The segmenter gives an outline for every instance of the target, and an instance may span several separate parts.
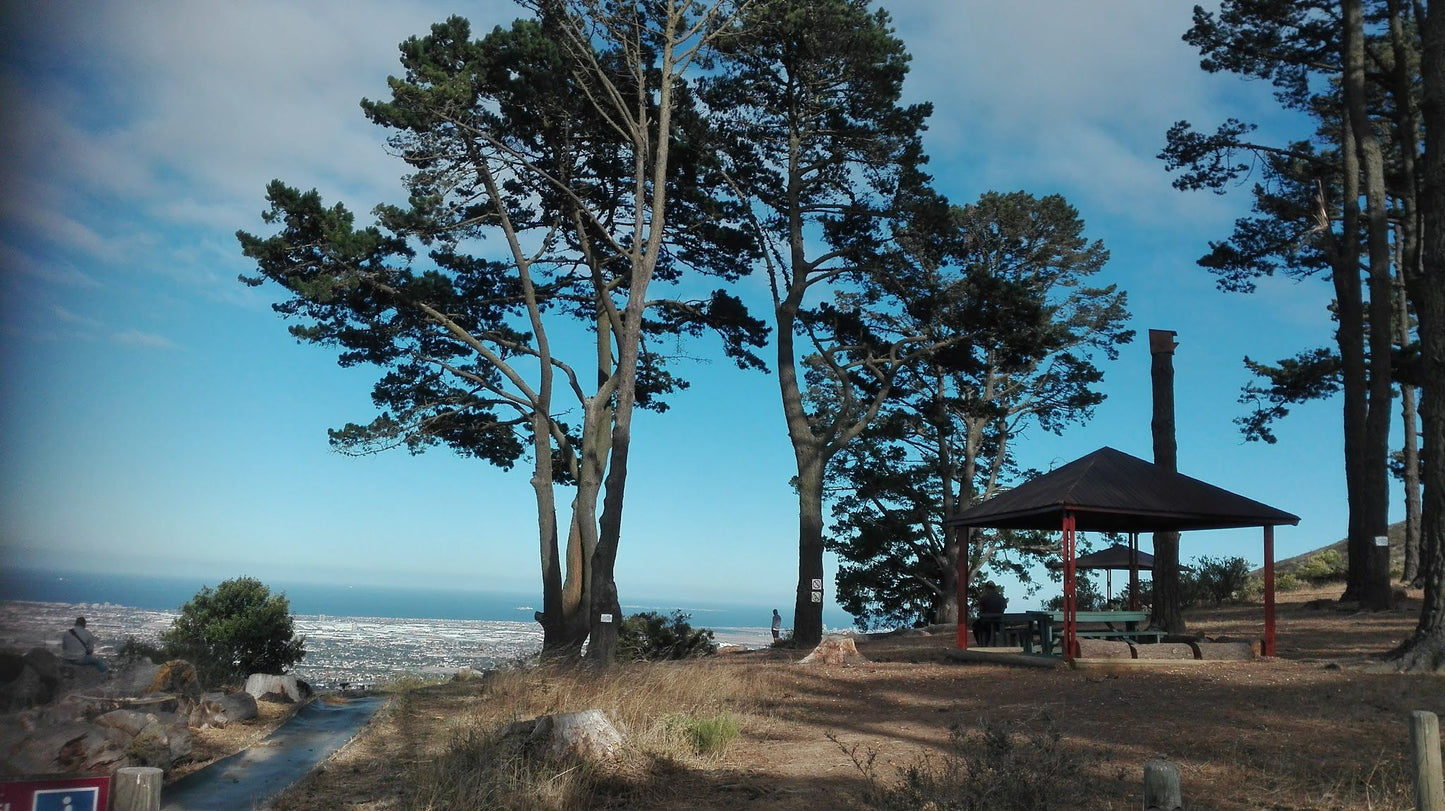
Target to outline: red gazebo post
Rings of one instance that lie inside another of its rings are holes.
[[[1274,556],[1274,527],[1266,524],[1263,528],[1264,581],[1265,633],[1262,654],[1269,657],[1275,656],[1276,639],[1275,634],[1275,579]]]

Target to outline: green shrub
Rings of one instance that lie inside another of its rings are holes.
[[[134,660],[145,659],[154,664],[162,664],[169,658],[164,650],[159,646],[141,640],[134,636],[127,636],[123,643],[118,647],[117,656],[123,660]]]
[[[1276,591],[1285,592],[1294,591],[1302,588],[1304,584],[1297,576],[1292,573],[1285,573],[1276,575],[1275,582]]]
[[[1248,587],[1250,578],[1250,568],[1247,561],[1241,557],[1221,558],[1200,557],[1196,561],[1193,571],[1181,576],[1181,580],[1191,581],[1185,591],[1194,593],[1192,603],[1209,601],[1214,605],[1242,600]]]
[[[1076,578],[1076,610],[1083,611],[1104,610],[1106,602],[1105,595],[1100,591],[1093,578],[1086,571],[1078,571]],[[1050,598],[1045,604],[1045,610],[1054,611],[1059,611],[1063,609],[1063,595]]]
[[[1346,576],[1348,563],[1344,555],[1337,550],[1329,549],[1313,555],[1298,564],[1293,571],[1294,575],[1302,580],[1315,583],[1343,580]]]
[[[689,624],[690,615],[675,610],[669,616],[655,612],[644,612],[627,616],[618,627],[617,655],[623,661],[647,661],[676,660],[715,654],[717,649],[711,629],[695,629]]]
[[[202,681],[210,685],[236,683],[253,673],[281,673],[302,659],[304,638],[295,636],[288,601],[283,594],[272,595],[269,588],[254,578],[244,577],[223,582],[214,589],[204,587],[180,609],[180,615],[161,638],[166,655],[189,661],[195,666]]]
[[[665,723],[682,734],[698,755],[712,755],[721,754],[740,733],[740,727],[736,718],[727,712],[716,716],[697,716],[679,715],[668,718]]]

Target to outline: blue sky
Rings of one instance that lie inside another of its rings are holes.
[[[525,470],[507,473],[441,453],[348,458],[329,451],[325,429],[371,418],[370,369],[340,369],[326,350],[296,345],[269,307],[276,291],[243,287],[235,277],[249,270],[232,235],[237,228],[260,231],[264,184],[275,177],[366,211],[378,200],[397,199],[401,169],[358,109],[359,98],[383,96],[398,42],[455,12],[483,31],[518,15],[511,3],[335,2],[62,2],[0,12],[1,159],[6,193],[0,201],[0,550],[5,564],[193,576],[210,583],[243,573],[292,581],[538,590],[535,516]],[[1280,426],[1278,445],[1244,444],[1233,424],[1245,355],[1270,360],[1330,341],[1326,283],[1269,281],[1252,297],[1220,293],[1194,261],[1247,210],[1246,188],[1222,196],[1174,191],[1157,155],[1169,124],[1184,118],[1206,127],[1230,115],[1261,122],[1273,133],[1301,134],[1303,123],[1280,117],[1265,86],[1205,74],[1180,36],[1189,25],[1191,3],[1150,0],[887,3],[914,58],[907,94],[936,107],[926,141],[940,190],[962,204],[989,190],[1064,194],[1113,255],[1104,277],[1127,289],[1139,337],[1106,372],[1107,400],[1091,423],[1059,437],[1035,431],[1018,447],[1025,462],[1045,470],[1105,445],[1150,458],[1148,328],[1175,329],[1180,470],[1303,516],[1300,526],[1277,533],[1280,557],[1342,538],[1346,520],[1338,403],[1308,404]],[[797,562],[792,460],[773,379],[720,361],[687,369],[693,384],[664,415],[642,415],[636,435],[617,576],[624,603],[635,597],[790,605]],[[1260,556],[1258,533],[1186,534],[1182,554]],[[766,290],[754,280],[739,291],[765,313]]]

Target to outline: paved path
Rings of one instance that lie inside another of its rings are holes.
[[[162,811],[243,811],[264,807],[265,802],[305,776],[314,766],[348,742],[388,699],[379,697],[354,698],[337,706],[315,699],[300,709],[295,716],[261,742],[243,751],[216,762],[166,787],[162,795]]]

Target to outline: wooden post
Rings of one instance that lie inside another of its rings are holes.
[[[1411,713],[1409,725],[1412,758],[1414,765],[1414,779],[1417,811],[1445,811],[1445,787],[1442,783],[1441,744],[1438,717],[1432,712],[1416,710]]]
[[[1173,763],[1162,759],[1153,759],[1144,766],[1144,792],[1143,805],[1144,811],[1182,811],[1183,805],[1179,770]]]
[[[961,527],[961,535],[958,539],[959,552],[957,566],[957,611],[956,648],[962,650],[967,650],[969,629],[968,618],[968,580],[970,576],[969,561],[971,550],[973,527]]]
[[[152,767],[124,767],[119,769],[112,780],[113,811],[159,811],[163,776],[163,769]]]

